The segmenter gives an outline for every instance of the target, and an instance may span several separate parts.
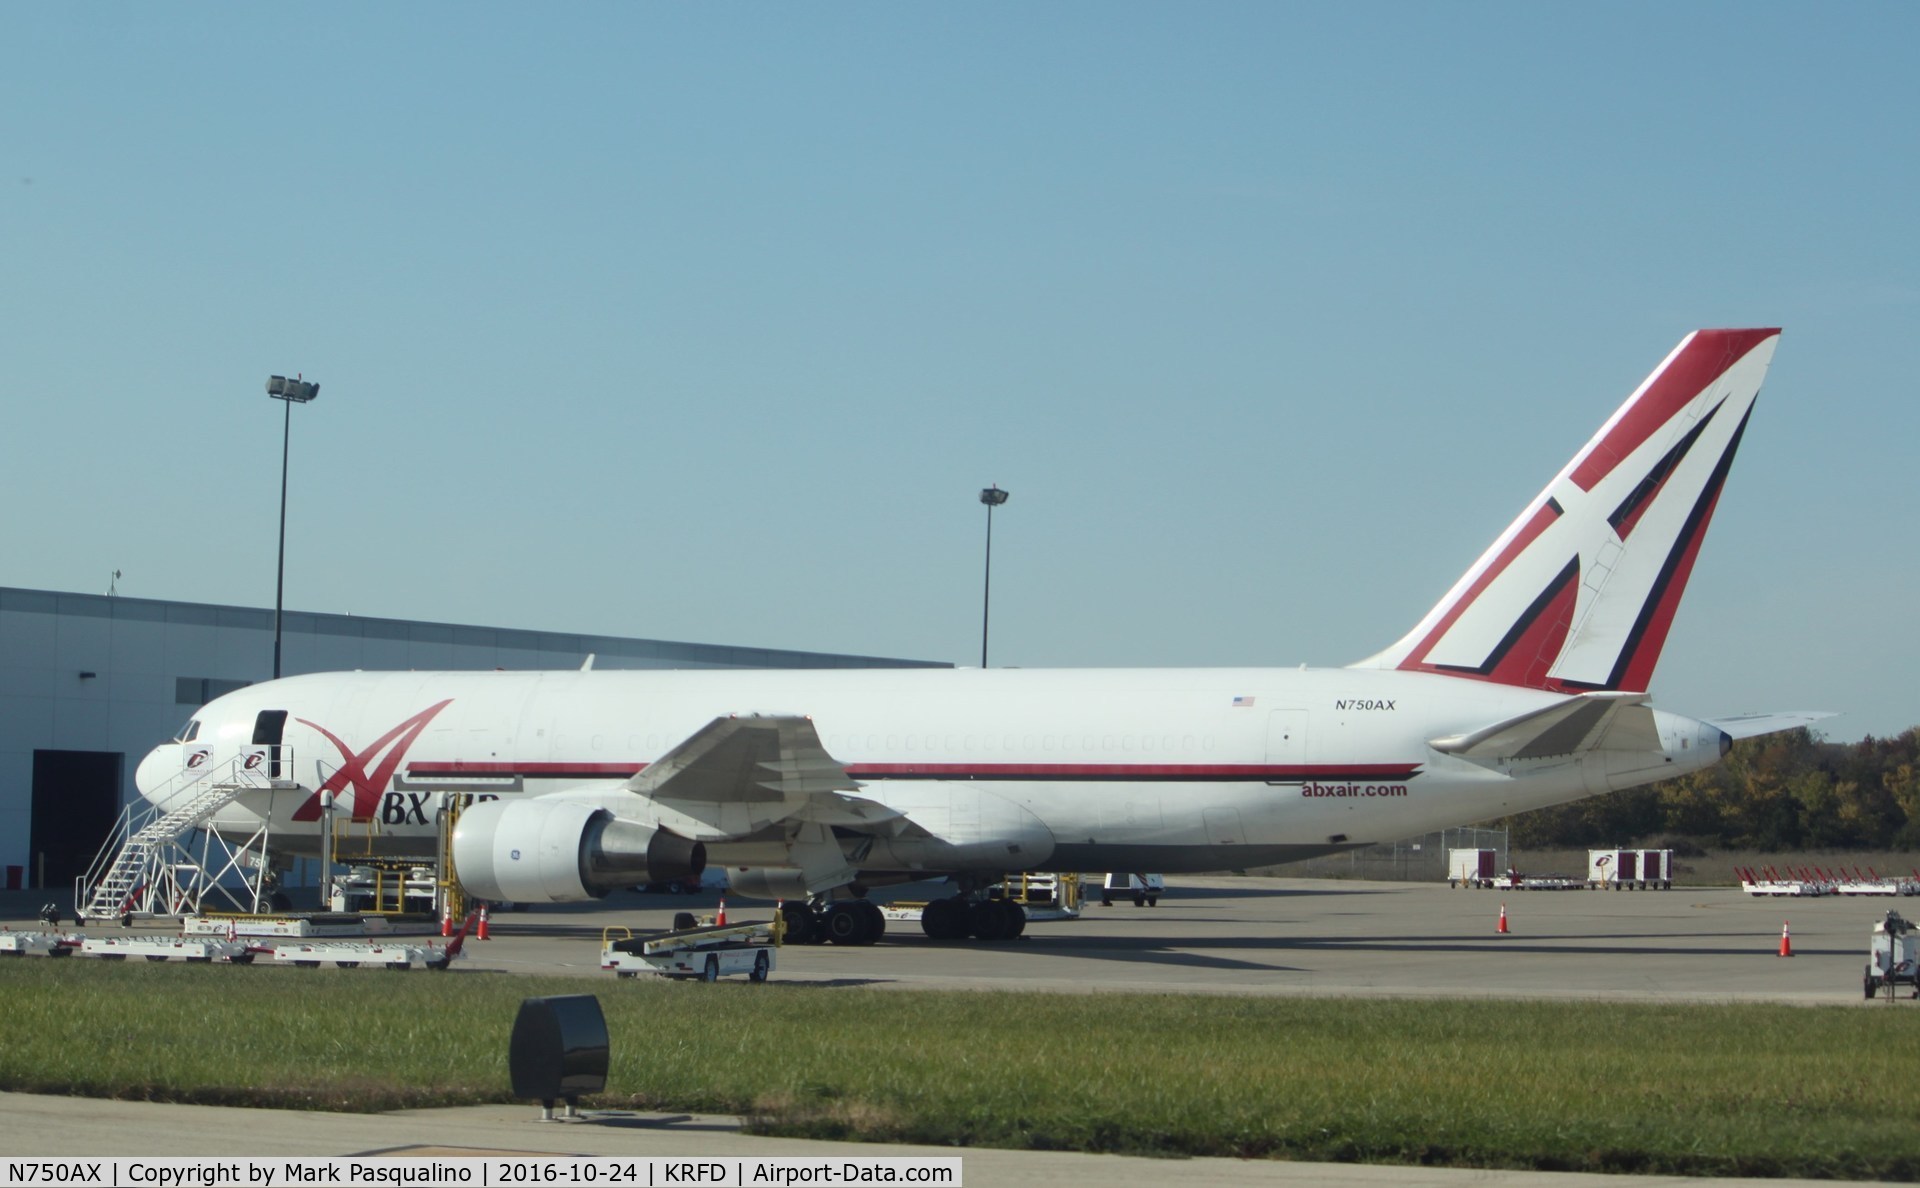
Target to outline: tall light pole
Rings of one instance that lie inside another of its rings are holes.
[[[287,483],[290,436],[290,417],[292,404],[306,404],[317,396],[320,385],[297,377],[291,380],[281,376],[271,376],[265,388],[270,397],[282,401],[285,407],[283,434],[283,461],[279,529],[279,539],[274,620],[273,678],[278,679],[282,672],[282,623]]]
[[[983,615],[981,668],[985,669],[988,665],[988,635],[990,611],[991,569],[991,537],[993,509],[1005,503],[1010,493],[994,485],[980,492],[980,500],[987,508],[985,571],[985,580],[983,592]]]

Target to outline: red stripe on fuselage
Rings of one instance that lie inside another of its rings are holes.
[[[1007,780],[1116,780],[1139,779],[1212,781],[1231,780],[1281,780],[1342,778],[1352,781],[1410,779],[1419,773],[1420,764],[1326,764],[1304,765],[1229,764],[1049,764],[877,763],[847,765],[847,772],[857,779],[913,778]],[[455,776],[545,779],[626,779],[645,769],[646,763],[608,763],[437,761],[411,764],[407,773],[411,779]]]

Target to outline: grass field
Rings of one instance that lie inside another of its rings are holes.
[[[1910,1011],[1753,1005],[1698,1006],[934,992],[887,996],[790,983],[693,985],[646,980],[597,985],[614,1047],[606,1106],[745,1114],[756,1132],[835,1139],[1186,1155],[1216,1155],[1540,1169],[1920,1179],[1920,1144],[1909,1088],[1920,1065],[1920,1032]],[[507,1037],[523,997],[583,992],[581,981],[472,973],[413,974],[12,959],[0,963],[0,1089],[353,1111],[508,1100]]]

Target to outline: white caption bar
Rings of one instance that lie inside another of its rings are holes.
[[[961,1157],[676,1158],[450,1157],[432,1158],[86,1158],[6,1159],[0,1188],[61,1188],[73,1185],[97,1185],[106,1188],[288,1188],[304,1184],[346,1188],[403,1188],[416,1185],[470,1188],[540,1188],[544,1186],[611,1186],[615,1188],[666,1188],[684,1185],[706,1188],[791,1188],[804,1185],[856,1185],[877,1184],[962,1186]]]

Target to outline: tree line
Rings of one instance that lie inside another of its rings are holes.
[[[1510,817],[1494,823],[1510,830],[1510,845],[1521,849],[1603,846],[1641,840],[1724,849],[1774,851],[1805,849],[1920,849],[1920,726],[1891,739],[1865,738],[1856,743],[1832,743],[1805,728],[1736,742],[1719,764],[1674,779]]]

